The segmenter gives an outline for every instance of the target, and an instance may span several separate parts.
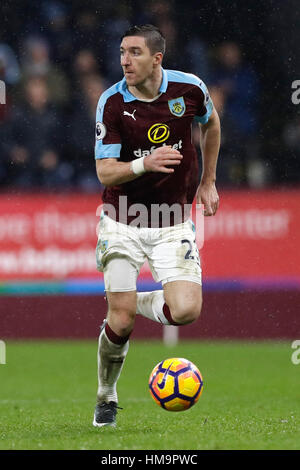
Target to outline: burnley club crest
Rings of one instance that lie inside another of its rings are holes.
[[[169,108],[171,113],[176,116],[179,117],[181,117],[185,112],[186,108],[185,104],[184,99],[183,97],[181,97],[171,100],[168,101]]]

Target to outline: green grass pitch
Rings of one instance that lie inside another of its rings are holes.
[[[93,428],[92,421],[97,383],[96,370],[97,340],[93,341],[6,342],[7,365],[0,365],[0,449],[96,449],[123,450],[142,449],[147,450],[256,449],[300,449],[300,365],[293,365],[291,361],[291,343],[191,342],[180,342],[176,347],[166,347],[160,342],[142,342],[131,340],[130,348],[118,386],[119,404],[123,409],[118,412],[117,428]],[[164,358],[184,357],[194,362],[201,371],[204,381],[204,391],[197,404],[188,411],[172,413],[159,408],[151,398],[148,389],[148,378],[153,367]]]

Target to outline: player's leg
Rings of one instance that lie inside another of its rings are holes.
[[[173,324],[172,320],[168,316],[167,304],[166,304],[163,290],[155,290],[157,291],[145,292],[137,292],[137,311],[136,313],[156,322],[167,325]]]
[[[164,296],[167,307],[165,310],[168,310],[168,314],[174,323],[173,324],[181,325],[190,323],[198,319],[200,315],[202,306],[202,288],[200,284],[186,280],[175,280],[164,283]]]
[[[98,345],[98,379],[97,402],[94,419],[94,426],[115,425],[116,409],[118,401],[117,390],[117,382],[120,376],[122,369],[129,347],[129,338],[134,326],[136,307],[136,293],[135,289],[137,272],[130,262],[124,258],[115,258],[107,262],[104,271],[105,286],[111,290],[106,290],[106,294],[108,303],[108,311],[106,319],[100,333]]]
[[[178,281],[176,277],[168,281],[164,285],[164,289],[150,292],[137,293],[137,313],[156,322],[167,325],[176,325],[189,323],[197,319],[201,313],[202,301],[202,292],[201,285],[192,280],[180,280],[180,276],[178,276]]]
[[[99,403],[112,401],[117,403],[118,399],[116,387],[129,347],[129,338],[134,326],[136,299],[136,292],[111,293],[107,292],[108,304],[109,305],[107,317],[99,337],[98,360],[98,381],[97,402]]]
[[[161,281],[163,285],[163,290],[148,292],[137,293],[137,313],[142,315],[154,321],[168,325],[174,325],[187,323],[198,317],[201,311],[202,299],[202,274],[200,264],[199,253],[196,245],[194,227],[191,221],[188,221],[183,224],[159,230],[156,234],[153,230],[150,235],[153,239],[152,249],[149,239],[147,246],[150,246],[148,261],[152,271],[153,276],[156,281]],[[179,317],[181,321],[177,321]]]
[[[100,230],[96,253],[98,270],[103,272],[108,308],[107,317],[100,333],[98,344],[98,379],[97,402],[93,425],[98,426],[115,423],[116,407],[118,402],[117,389],[117,384],[129,346],[129,337],[134,325],[136,310],[136,281],[140,266],[144,263],[145,257],[132,230],[128,227],[114,221],[106,216],[102,216],[99,225]]]

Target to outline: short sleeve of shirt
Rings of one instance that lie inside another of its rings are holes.
[[[199,102],[197,112],[195,117],[196,121],[200,122],[202,124],[206,124],[208,121],[212,113],[213,109],[213,104],[207,88],[204,82],[197,77],[198,79],[198,84],[197,84],[200,89],[202,93],[199,94]]]
[[[118,122],[119,122],[119,118],[118,114],[115,110],[114,101],[114,94],[109,93],[109,90],[102,94],[97,105],[95,135],[95,159],[112,158],[119,158],[121,149],[121,140]]]

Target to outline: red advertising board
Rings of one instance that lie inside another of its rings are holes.
[[[98,219],[96,214],[101,198],[95,195],[65,195],[61,194],[57,195],[29,195],[15,196],[1,195],[0,200],[0,279],[64,279],[70,277],[95,277],[95,248],[97,239],[96,230]]]
[[[99,278],[95,261],[96,231],[99,218],[100,196],[83,194],[19,195],[1,194],[0,199],[0,279],[1,283],[16,280],[61,280],[79,278],[92,279]],[[220,191],[220,207],[216,216],[205,218],[204,237],[204,245],[201,251],[203,274],[205,279],[272,281],[288,280],[300,285],[300,253],[298,249],[300,226],[300,190],[277,191],[242,191],[236,192]],[[152,277],[146,263],[141,272],[142,277]]]
[[[202,253],[202,265],[207,277],[213,277],[237,279],[241,278],[278,280],[283,279],[294,279],[300,281],[300,253],[299,249],[300,231],[300,191],[259,191],[221,192],[220,196],[221,200],[219,210],[216,216],[205,220],[205,241]]]

